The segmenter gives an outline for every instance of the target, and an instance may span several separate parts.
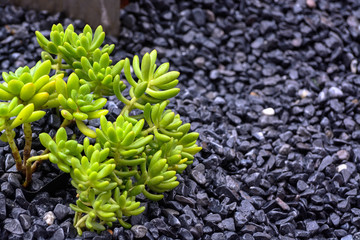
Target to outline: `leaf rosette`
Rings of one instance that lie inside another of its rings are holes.
[[[125,120],[125,118],[120,114],[114,123],[107,121],[104,116],[100,117],[100,123],[101,129],[96,129],[97,136],[97,140],[101,145],[103,147],[110,147],[110,156],[114,157],[117,165],[131,166],[135,166],[140,164],[146,160],[143,158],[137,158],[143,151],[146,145],[153,139],[152,135],[145,136],[145,137],[140,134],[143,128],[144,124],[144,120],[142,119],[138,121],[135,125]],[[132,159],[133,157],[138,159]],[[130,159],[132,160],[125,160]]]
[[[74,32],[74,27],[70,24],[65,30],[61,24],[56,24],[58,25],[53,25],[52,29],[50,33],[50,40],[45,37],[38,31],[35,32],[37,40],[39,44],[45,51],[42,55],[42,57],[49,60],[54,64],[61,64],[61,58],[69,65],[61,66],[64,68],[70,68],[74,69],[81,68],[81,65],[77,64],[81,61],[81,57],[85,57],[92,61],[94,53],[103,43],[105,35],[101,26],[96,29],[94,33],[89,25],[85,26],[82,33],[78,34]],[[107,45],[107,44],[102,47],[101,52],[102,54],[106,53],[110,55],[114,48],[114,45]],[[60,56],[60,59],[55,59],[50,55],[52,54]]]
[[[141,105],[140,109],[142,109],[146,103],[156,104],[173,97],[179,93],[180,89],[175,87],[178,83],[177,77],[179,77],[180,73],[176,71],[172,71],[168,72],[169,68],[169,63],[164,63],[157,68],[155,63],[157,58],[157,51],[153,50],[150,54],[146,53],[143,57],[140,65],[139,57],[135,54],[132,64],[132,68],[137,78],[136,82],[132,76],[131,71],[130,61],[127,57],[124,61],[124,72],[126,79],[131,86],[129,93],[132,98],[136,98],[138,99],[137,103]],[[118,90],[119,86],[117,85],[118,81],[114,81],[114,91],[118,99],[128,105],[128,100],[125,99],[120,90]]]
[[[80,81],[78,77],[74,72],[69,77],[67,83],[60,79],[56,81],[56,90],[58,94],[58,100],[60,104],[61,111],[61,115],[66,119],[70,121],[75,120],[78,127],[81,132],[85,135],[94,138],[96,137],[96,133],[85,125],[83,121],[85,120],[98,118],[108,113],[108,110],[102,109],[105,105],[108,99],[102,98],[95,99],[93,95],[88,84],[80,85]]]
[[[71,164],[72,168],[70,173],[72,178],[72,185],[77,189],[81,191],[86,191],[91,188],[94,189],[96,194],[114,189],[118,184],[112,181],[110,177],[111,174],[114,170],[116,165],[114,159],[108,159],[109,148],[101,149],[99,144],[90,145],[88,137],[84,141],[84,146],[85,156],[81,157],[80,159],[75,157],[71,158]],[[81,199],[86,202],[86,194],[84,199],[83,192],[79,194]]]
[[[50,150],[49,156],[49,160],[53,163],[58,165],[59,169],[67,173],[69,173],[71,169],[72,163],[72,158],[76,158],[81,159],[82,157],[81,153],[82,153],[84,147],[75,140],[68,140],[67,134],[65,128],[61,128],[56,132],[55,142],[48,133],[40,133],[39,137],[41,144]]]
[[[12,99],[17,96],[19,104],[23,104],[25,106],[33,103],[35,110],[57,107],[58,105],[57,97],[57,93],[55,93],[55,82],[57,79],[62,81],[63,74],[56,74],[50,78],[49,75],[51,68],[51,61],[39,62],[32,68],[27,67],[22,67],[18,68],[15,72],[8,72],[10,73],[3,72],[2,75],[5,82],[0,85],[0,100],[8,101]]]

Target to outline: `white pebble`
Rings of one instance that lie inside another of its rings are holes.
[[[336,168],[338,172],[340,172],[345,169],[347,169],[347,165],[346,164],[342,164],[338,166],[336,167],[338,168]]]
[[[357,69],[358,61],[355,59],[354,58],[351,62],[350,66],[351,72],[355,74],[356,72],[357,74]]]
[[[53,224],[56,217],[55,216],[53,212],[51,211],[47,212],[44,214],[43,220],[49,225],[52,225]]]
[[[312,94],[306,89],[303,89],[299,90],[298,94],[301,98],[305,98],[310,96]]]
[[[267,108],[262,110],[262,114],[266,115],[267,116],[273,116],[275,114],[275,110],[272,108]]]

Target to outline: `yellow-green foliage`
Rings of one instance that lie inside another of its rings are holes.
[[[157,55],[156,49],[140,58],[135,56],[131,64],[128,58],[121,60],[113,65],[109,56],[115,45],[102,46],[105,36],[101,26],[94,31],[87,25],[81,34],[75,33],[72,24],[65,29],[59,24],[53,26],[49,39],[45,38],[40,32],[36,32],[37,41],[44,51],[41,55],[43,60],[39,62],[32,68],[24,67],[9,73],[3,73],[4,82],[0,85],[0,127],[3,133],[0,140],[9,142],[14,154],[18,169],[26,174],[25,186],[30,183],[34,162],[48,159],[63,171],[71,174],[73,186],[77,189],[78,197],[76,204],[69,205],[75,212],[74,224],[80,235],[83,229],[100,231],[105,230],[105,225],[111,226],[116,219],[125,227],[131,227],[122,218],[142,213],[145,209],[135,198],[141,193],[151,200],[159,200],[163,198],[162,192],[171,190],[179,184],[176,174],[183,172],[187,166],[193,163],[194,155],[202,149],[196,143],[199,133],[190,132],[190,123],[183,124],[179,115],[166,108],[170,99],[178,94],[180,89],[176,87],[180,73],[176,71],[169,71],[169,63],[164,63],[157,67],[156,63]],[[58,108],[64,121],[54,137],[42,132],[39,137],[42,144],[46,149],[43,155],[30,157],[29,152],[31,144],[31,122],[37,121],[44,116],[46,108]],[[114,123],[106,119],[107,110],[102,108],[108,103],[105,96],[115,95],[125,105]],[[14,141],[15,133],[13,129],[24,124],[25,141],[24,156],[22,160]],[[77,127],[87,138],[81,143],[69,138],[64,127],[76,122]],[[96,129],[86,126],[89,119],[100,119],[100,127]],[[122,93],[129,86],[129,98],[125,97]],[[120,75],[123,70],[126,79],[120,79]],[[96,143],[91,145],[89,137],[95,139]]]

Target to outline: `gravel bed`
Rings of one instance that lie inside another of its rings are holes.
[[[179,177],[180,185],[159,202],[143,201],[147,208],[144,213],[128,220],[134,226],[128,231],[116,223],[111,232],[106,231],[100,234],[86,231],[80,238],[71,224],[74,213],[67,205],[74,202],[75,191],[69,184],[54,192],[40,192],[33,199],[26,198],[20,187],[21,178],[14,170],[14,162],[7,145],[0,142],[0,239],[162,239],[246,240],[289,239],[360,239],[360,196],[359,192],[360,170],[360,111],[359,107],[360,87],[359,63],[360,51],[360,2],[356,0],[339,1],[317,0],[220,0],[132,0],[128,6],[121,10],[121,33],[119,38],[108,36],[106,42],[117,44],[112,59],[117,60],[157,49],[160,62],[170,61],[171,68],[180,71],[180,94],[169,105],[182,116],[183,122],[192,122],[192,130],[200,133],[199,144],[204,148],[197,156],[194,163]],[[61,14],[50,15],[45,12],[26,11],[20,8],[0,5],[0,72],[12,70],[24,65],[34,65],[39,58],[41,51],[36,42],[34,31],[39,29],[48,36],[53,23],[73,24],[80,30],[84,25],[81,21],[64,18]],[[35,175],[30,190],[37,190],[58,175],[58,169],[46,162]],[[34,127],[34,138],[41,131],[54,131],[61,121],[55,113],[50,113]],[[107,104],[111,118],[119,115],[121,105],[113,98]],[[43,217],[56,217],[50,226]],[[35,141],[33,149],[40,149],[40,144]],[[23,145],[23,139],[17,138],[19,146]]]

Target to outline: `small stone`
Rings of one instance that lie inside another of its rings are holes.
[[[337,172],[341,172],[343,170],[347,169],[347,165],[346,164],[342,164],[336,167]]]
[[[175,199],[181,203],[187,204],[188,205],[193,208],[195,208],[196,201],[193,199],[189,197],[185,197],[181,195],[177,195],[176,194]]]
[[[57,219],[59,219],[61,221],[68,215],[70,211],[69,207],[62,204],[57,204],[54,209],[54,213]]]
[[[51,240],[61,240],[65,239],[65,237],[64,230],[62,228],[58,228],[60,229],[57,229],[50,239]]]
[[[224,219],[223,222],[222,220],[220,224],[224,230],[233,231],[235,231],[235,226],[234,219],[232,218],[226,218],[228,219]]]
[[[126,16],[122,18],[122,24],[124,24],[124,26],[130,29],[134,27],[136,24],[136,20],[135,16],[131,14],[127,14]]]
[[[348,199],[346,199],[342,201],[337,204],[337,208],[341,211],[344,212],[348,212],[350,208],[350,203]]]
[[[20,220],[14,219],[8,219],[10,218],[6,219],[5,218],[4,223],[5,223],[3,227],[6,230],[14,234],[16,234],[20,235],[24,234],[24,232],[19,221]]]
[[[11,173],[10,173],[8,177],[8,182],[13,186],[16,188],[20,188],[21,186],[20,179],[21,181],[21,176],[17,174]]]
[[[347,235],[343,237],[339,240],[358,240],[355,238],[351,235]]]
[[[328,92],[329,96],[332,98],[340,98],[344,95],[343,94],[342,90],[336,87],[330,87],[329,91]]]
[[[184,228],[181,228],[178,233],[181,237],[181,239],[186,240],[193,240],[194,238],[190,231]]]
[[[330,215],[330,219],[332,223],[334,226],[338,226],[340,222],[340,219],[339,215],[338,215],[335,213],[331,213]]]
[[[209,213],[204,219],[204,220],[208,222],[215,223],[220,222],[222,219],[220,215],[218,214]]]
[[[353,240],[360,240],[360,232],[358,232],[353,235]]]
[[[26,214],[20,214],[20,216],[18,218],[21,224],[23,229],[26,231],[31,227],[32,223],[32,221],[31,216],[30,216]]]
[[[309,187],[307,183],[302,180],[299,180],[297,183],[297,187],[298,191],[302,192],[304,191]]]
[[[313,105],[309,105],[305,107],[304,110],[304,115],[308,118],[310,118],[314,116],[315,110],[314,106]]]
[[[14,167],[15,161],[13,157],[12,154],[6,154],[5,161],[5,170],[7,170],[8,171],[13,165]]]
[[[261,47],[264,43],[264,39],[261,37],[258,38],[254,41],[251,43],[251,46],[253,49],[257,49]]]
[[[219,233],[218,231],[217,233],[213,233],[211,236],[211,240],[226,240],[224,233]]]
[[[221,97],[217,96],[214,100],[214,104],[217,105],[224,105],[226,103],[225,99],[224,99]]]
[[[253,236],[256,240],[260,239],[263,240],[270,240],[272,238],[271,235],[267,234],[269,233],[263,232],[257,232],[253,234]]]
[[[191,43],[195,37],[196,35],[197,34],[193,31],[191,30],[189,31],[184,35],[182,37],[183,42],[187,44]],[[211,74],[210,77],[211,79]]]
[[[148,229],[143,225],[135,225],[131,227],[131,231],[134,233],[134,237],[137,238],[141,238],[145,237],[146,234]]]
[[[316,3],[315,0],[306,0],[306,5],[310,8],[315,8],[316,7]]]
[[[318,231],[319,230],[319,226],[317,222],[315,221],[310,221],[306,222],[306,230],[311,233],[314,233]]]
[[[262,110],[262,114],[266,115],[267,116],[271,116],[275,115],[275,112],[273,108],[267,108]]]
[[[14,194],[14,190],[10,183],[8,182],[3,182],[1,185],[1,192],[5,194],[6,196],[10,197]]]
[[[51,225],[50,224],[47,228],[46,226],[46,231],[49,235],[53,235],[60,227],[59,225],[55,224]]]
[[[170,214],[168,216],[168,224],[174,227],[178,227],[177,228],[181,226],[181,223],[178,218],[177,219],[174,215]]]
[[[14,207],[11,211],[11,214],[12,218],[17,219],[18,219],[18,218],[20,214],[24,214],[28,212],[24,209],[18,207]]]
[[[289,211],[290,209],[289,205],[283,201],[283,200],[278,197],[275,199],[275,200],[280,207],[284,210]]]
[[[199,205],[203,206],[207,206],[209,204],[209,200],[208,196],[206,192],[198,192],[196,196],[197,202]]]
[[[339,150],[336,154],[340,160],[345,160],[347,161],[350,157],[350,153],[348,151],[344,150]]]
[[[29,205],[29,203],[26,199],[21,189],[19,188],[17,188],[15,194],[15,200],[22,208],[27,209]],[[1,217],[0,219],[1,221]]]
[[[192,217],[191,216],[186,214],[183,214],[179,216],[179,220],[181,224],[181,226],[185,228],[189,228],[193,223]]]
[[[60,226],[64,231],[65,235],[70,238],[75,238],[75,237],[77,234],[76,228],[73,226],[72,222],[68,221],[63,222]]]
[[[244,212],[238,211],[236,213],[235,211],[234,217],[234,221],[235,219],[236,226],[241,227],[247,222],[247,219],[245,214],[242,213]]]
[[[285,223],[281,223],[280,226],[280,232],[283,234],[293,233],[295,229],[295,228],[294,224],[290,223],[291,222],[287,222]]]
[[[4,220],[6,217],[6,199],[5,195],[0,192],[0,221]]]
[[[194,62],[194,63],[198,68],[202,68],[204,66],[205,62],[205,58],[203,57],[198,57],[196,58],[195,58],[193,62]]]
[[[255,213],[255,209],[251,202],[247,200],[242,200],[240,205],[240,209],[245,216],[250,216],[254,211]]]
[[[298,95],[302,98],[310,97],[311,95],[311,93],[306,89],[301,89],[300,91],[299,89]]]
[[[344,119],[344,124],[347,130],[348,129],[349,131],[353,131],[354,130],[356,125],[355,121],[352,120],[352,118],[348,117]]]
[[[205,166],[202,164],[198,164],[191,172],[191,176],[193,177],[196,182],[202,185],[203,185],[207,182],[206,179],[205,174],[204,176]]]
[[[252,136],[257,139],[257,140],[261,142],[265,140],[265,138],[263,132],[255,132],[257,133],[253,133]]]
[[[333,158],[330,156],[326,156],[321,162],[320,166],[318,167],[318,171],[322,171],[328,166],[333,163]]]
[[[55,216],[53,212],[51,211],[47,212],[44,214],[43,220],[49,225],[52,225],[53,224],[56,217]]]
[[[293,40],[292,38],[291,44],[295,47],[300,47],[302,43],[302,38],[294,38]],[[293,78],[291,79],[297,79],[295,78],[291,77]]]
[[[310,236],[310,232],[303,230],[295,229],[295,237],[302,238],[309,238]]]
[[[286,155],[288,155],[290,153],[291,147],[289,144],[284,144],[279,150],[279,154]]]
[[[156,218],[150,221],[150,223],[152,223],[159,231],[160,232],[171,237],[171,236],[174,237],[174,235],[170,228],[169,227],[161,218]]]
[[[355,74],[357,73],[357,67],[358,63],[357,59],[353,59],[350,64],[350,68],[352,73]]]
[[[206,21],[206,15],[204,11],[200,8],[194,8],[192,11],[193,19],[194,17],[194,22],[199,26],[201,26],[205,25]]]

